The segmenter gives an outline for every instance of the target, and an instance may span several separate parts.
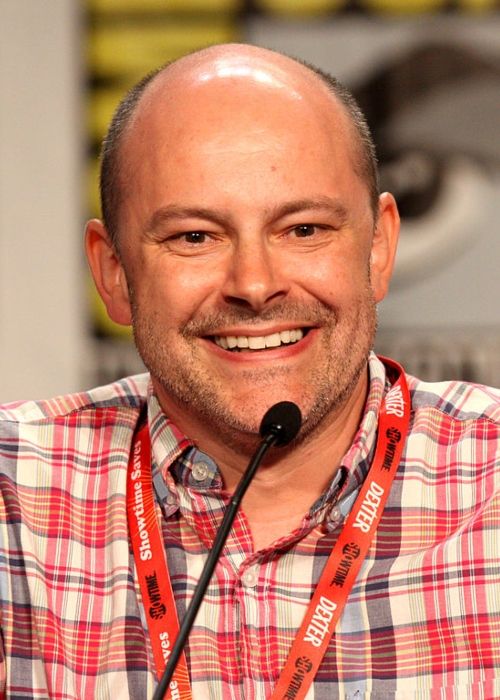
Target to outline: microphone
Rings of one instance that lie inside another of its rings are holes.
[[[264,440],[268,434],[272,434],[276,436],[275,446],[282,447],[286,446],[295,438],[299,431],[302,423],[302,418],[300,410],[295,403],[288,401],[282,401],[271,406],[265,414],[261,422],[259,433]]]
[[[300,429],[302,421],[300,409],[292,402],[284,401],[275,404],[268,409],[261,422],[259,433],[262,439],[247,468],[240,480],[229,503],[196,587],[191,601],[181,625],[163,674],[151,700],[162,700],[171,681],[177,664],[182,652],[224,545],[242,499],[262,460],[269,448],[273,446],[283,447],[289,444],[297,435]]]

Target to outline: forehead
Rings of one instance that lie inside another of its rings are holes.
[[[149,85],[138,106],[122,145],[120,178],[125,212],[133,209],[137,219],[143,219],[163,198],[166,205],[172,191],[190,199],[214,194],[213,181],[216,177],[221,189],[230,190],[230,181],[238,180],[239,184],[262,194],[260,177],[269,179],[269,171],[280,171],[281,177],[278,184],[287,186],[298,170],[304,173],[300,188],[322,173],[340,173],[342,178],[353,178],[356,170],[356,140],[345,108],[332,94],[327,85],[308,69],[282,56],[270,62],[267,57],[217,56],[209,61],[190,56],[186,66],[174,64]]]
[[[169,145],[174,148],[180,138],[195,145],[197,139],[216,139],[219,132],[221,140],[238,134],[242,140],[260,128],[268,132],[274,129],[278,137],[289,132],[295,133],[300,142],[304,136],[309,136],[309,141],[328,135],[350,147],[354,139],[353,129],[344,107],[320,78],[307,68],[283,56],[269,52],[255,52],[254,47],[247,47],[247,52],[230,54],[207,51],[187,57],[169,67],[152,81],[141,98],[121,148],[129,157]]]

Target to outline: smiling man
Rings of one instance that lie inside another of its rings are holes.
[[[284,507],[275,499],[278,478],[300,499],[293,517],[297,526],[306,508],[321,494],[333,473],[325,470],[322,450],[311,459],[312,440],[321,440],[330,459],[338,461],[355,435],[366,398],[368,376],[365,368],[375,329],[375,303],[385,295],[394,255],[398,228],[397,209],[389,193],[373,206],[363,163],[369,158],[346,108],[311,71],[287,58],[259,50],[239,47],[210,50],[184,58],[149,82],[119,140],[117,203],[110,222],[90,221],[87,231],[87,251],[96,282],[111,317],[120,323],[132,323],[138,349],[151,374],[155,393],[163,409],[176,425],[220,464],[227,488],[231,488],[248,460],[262,416],[272,403],[285,399],[298,403],[304,416],[303,441],[279,464],[261,474],[248,498],[256,501],[256,518],[261,518],[265,538],[272,521],[274,535],[288,533],[291,522],[281,523]],[[264,507],[257,489],[262,479],[268,506]],[[308,493],[304,493],[303,472],[307,472]],[[107,145],[108,159],[118,146]]]
[[[291,447],[270,453],[244,498],[171,688],[171,697],[218,698],[298,698],[495,697],[498,687],[500,620],[497,582],[500,397],[498,390],[456,383],[425,385],[372,354],[377,304],[386,294],[393,266],[400,220],[391,194],[378,194],[374,152],[367,126],[351,96],[333,78],[279,54],[252,46],[226,45],[191,54],[147,77],[126,96],[114,118],[103,148],[101,184],[103,219],[87,223],[87,255],[97,287],[112,320],[133,326],[135,342],[149,372],[91,392],[5,408],[0,450],[4,504],[1,534],[4,563],[2,575],[4,682],[8,697],[147,698],[171,650],[177,624],[175,607],[181,620],[232,493],[256,446],[262,416],[274,402],[296,402],[304,416],[301,431]]]

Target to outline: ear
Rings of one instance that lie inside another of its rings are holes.
[[[130,325],[132,321],[130,302],[127,282],[124,270],[114,246],[103,223],[97,219],[92,219],[87,224],[85,234],[85,242],[87,258],[96,287],[106,307],[109,317],[115,322],[122,325]]]
[[[371,283],[375,301],[379,303],[386,295],[388,290],[394,264],[400,227],[400,219],[395,199],[391,194],[386,192],[379,197],[379,207],[378,216],[373,237],[370,259]]]

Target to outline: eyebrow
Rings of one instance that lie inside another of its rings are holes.
[[[156,210],[150,218],[145,228],[146,232],[155,230],[165,223],[174,219],[197,218],[207,220],[224,227],[231,223],[232,216],[228,212],[202,207],[188,207],[175,204],[170,204]],[[271,221],[276,221],[292,214],[304,212],[329,211],[343,222],[348,218],[347,208],[337,199],[326,196],[294,200],[268,208],[265,213],[267,218]]]
[[[227,216],[220,212],[208,208],[198,207],[186,207],[174,204],[170,204],[156,210],[150,218],[145,228],[146,231],[153,231],[165,223],[173,219],[196,218],[208,220],[218,224],[222,226],[227,224]]]
[[[270,213],[272,219],[277,220],[291,214],[310,211],[328,211],[334,214],[342,220],[347,219],[348,213],[347,208],[337,199],[326,196],[320,196],[312,199],[308,198],[286,202],[273,208]]]

